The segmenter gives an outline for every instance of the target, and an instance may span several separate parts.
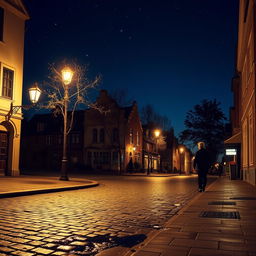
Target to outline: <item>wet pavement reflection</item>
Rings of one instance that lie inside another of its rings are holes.
[[[101,185],[97,187],[88,189],[47,194],[1,199],[0,210],[0,253],[6,255],[24,253],[28,256],[33,255],[45,255],[49,254],[58,255],[69,253],[73,255],[94,255],[107,248],[120,245],[130,247],[144,240],[149,232],[155,229],[161,229],[166,221],[191,199],[197,192],[197,178],[192,176],[162,177],[139,177],[87,176],[86,178],[97,180]]]

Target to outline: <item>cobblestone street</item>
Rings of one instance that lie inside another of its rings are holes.
[[[136,235],[146,235],[151,231],[159,228],[197,193],[197,177],[110,177],[92,177],[100,183],[99,187],[81,190],[38,195],[1,199],[0,210],[0,256],[7,255],[21,255],[25,256],[36,255],[94,255],[101,250],[117,244],[129,242],[123,239],[128,236],[140,239]]]

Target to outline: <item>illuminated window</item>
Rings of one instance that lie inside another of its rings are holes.
[[[136,144],[138,147],[139,143],[139,132],[137,130],[136,135]]]
[[[0,7],[0,41],[3,41],[3,37],[4,27],[4,9]]]
[[[3,67],[3,79],[2,92],[2,96],[12,99],[13,87],[14,75],[14,71],[5,67]]]

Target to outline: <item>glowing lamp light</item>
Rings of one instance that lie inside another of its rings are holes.
[[[183,153],[184,152],[184,148],[182,147],[179,148],[180,153]]]
[[[30,100],[33,104],[37,103],[41,94],[41,92],[40,88],[39,88],[37,83],[35,83],[29,90],[29,94]]]
[[[62,80],[65,85],[67,85],[71,83],[73,76],[74,72],[68,67],[64,67],[61,71],[62,75]]]
[[[160,129],[159,131],[158,129],[154,131],[155,137],[159,137],[160,135]]]

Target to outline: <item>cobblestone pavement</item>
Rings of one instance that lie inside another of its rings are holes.
[[[9,255],[20,255],[24,256],[41,255],[94,255],[105,248],[124,243],[128,244],[132,239],[125,240],[125,238],[141,239],[152,230],[159,228],[197,193],[196,177],[179,177],[93,177],[102,185],[90,189],[20,197],[0,199],[0,256]]]

